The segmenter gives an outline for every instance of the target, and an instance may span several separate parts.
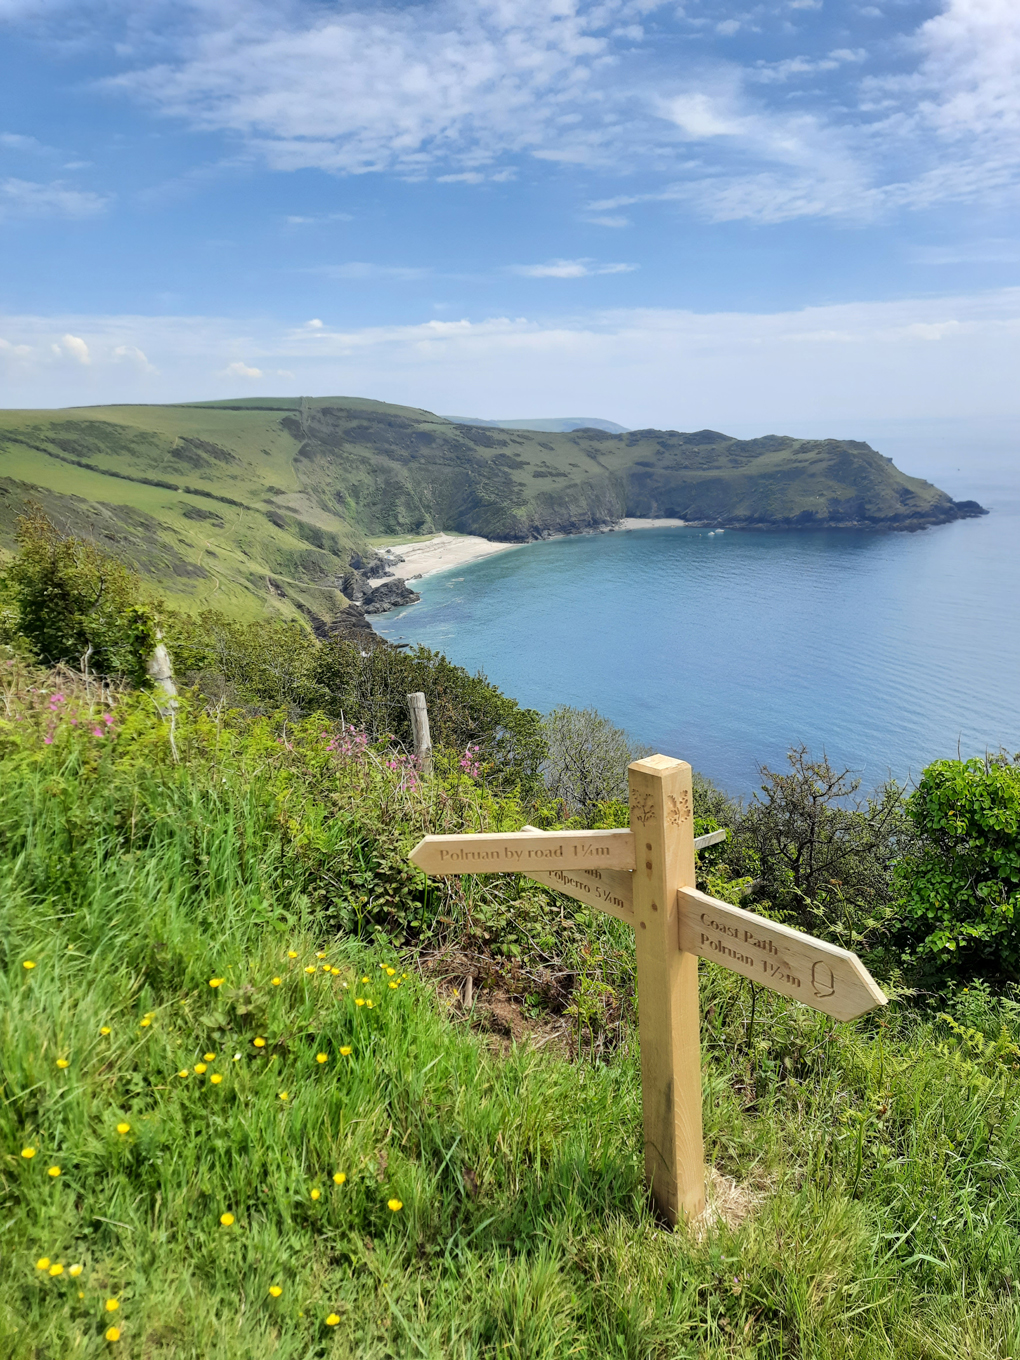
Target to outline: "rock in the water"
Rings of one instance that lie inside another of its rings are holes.
[[[388,611],[393,608],[414,603],[420,600],[420,594],[408,588],[405,582],[397,577],[384,581],[373,589],[361,604],[365,614],[376,614]]]

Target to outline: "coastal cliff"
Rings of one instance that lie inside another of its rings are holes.
[[[774,435],[743,441],[712,430],[526,430],[458,423],[426,411],[355,398],[264,398],[196,404],[0,412],[0,549],[13,547],[16,518],[34,504],[71,532],[93,534],[155,581],[168,597],[198,608],[213,605],[247,617],[270,611],[326,622],[353,604],[368,614],[408,601],[412,591],[372,581],[373,540],[399,541],[446,531],[510,543],[608,529],[626,517],[673,518],[717,528],[917,530],[985,513],[974,501],[957,502],[929,482],[908,476],[864,442]]]

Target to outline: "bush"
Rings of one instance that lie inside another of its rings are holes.
[[[896,881],[901,893],[898,904],[902,925],[897,938],[923,983],[941,988],[978,976],[998,983],[1020,979],[1020,758],[1002,756],[986,760],[942,760],[927,767],[906,808],[921,840],[896,869]]]
[[[140,688],[148,684],[146,665],[157,643],[157,606],[145,598],[139,578],[125,566],[87,540],[62,537],[45,516],[37,512],[18,521],[18,557],[0,573],[0,593],[10,602],[3,619],[7,642],[18,643],[36,660],[47,666],[65,663],[83,667],[100,676],[122,676]]]
[[[543,770],[546,786],[553,798],[562,801],[568,817],[584,816],[597,809],[599,805],[627,800],[627,768],[630,762],[650,752],[650,748],[637,745],[623,729],[617,727],[593,708],[579,709],[564,705],[552,710],[543,721],[543,729],[548,748]]]

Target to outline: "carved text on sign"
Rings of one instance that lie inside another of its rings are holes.
[[[692,888],[681,888],[677,895],[680,949],[716,962],[764,986],[841,1019],[849,1019],[886,1002],[885,996],[856,956],[840,948],[711,897]]]
[[[632,874],[615,870],[585,869],[574,871],[553,869],[528,871],[528,876],[588,906],[594,907],[619,919],[633,923],[633,901]]]
[[[579,869],[594,864],[608,868],[629,870],[634,868],[634,845],[632,832],[623,830],[577,832],[527,832],[425,837],[410,854],[411,861],[427,873],[440,875],[501,872],[525,873],[537,868]]]

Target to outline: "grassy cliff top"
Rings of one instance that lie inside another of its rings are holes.
[[[170,598],[195,608],[212,605],[243,617],[277,613],[330,618],[342,607],[341,580],[353,557],[370,553],[371,538],[409,538],[445,530],[514,541],[604,528],[626,515],[678,518],[725,527],[918,529],[981,511],[971,503],[960,505],[928,482],[907,476],[864,442],[770,436],[742,441],[715,431],[526,430],[458,423],[426,411],[356,397],[276,398],[263,397],[160,406],[132,405],[0,412],[0,548],[11,548],[16,520],[33,501],[68,531],[92,536],[139,567]]]

